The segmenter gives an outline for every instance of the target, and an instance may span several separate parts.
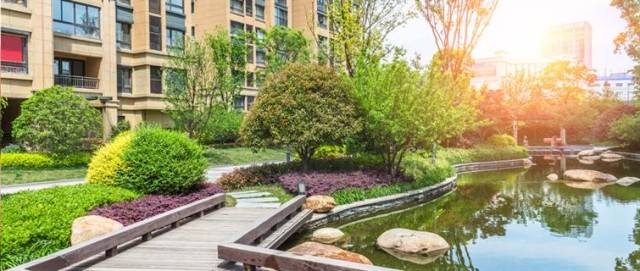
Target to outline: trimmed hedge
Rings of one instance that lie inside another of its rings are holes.
[[[525,147],[517,146],[497,147],[484,145],[486,146],[480,146],[470,149],[442,149],[437,152],[437,157],[447,161],[450,165],[457,164],[476,162],[492,161],[525,158],[530,157]]]
[[[2,167],[24,169],[41,169],[58,168],[81,167],[86,166],[89,162],[91,158],[91,153],[75,153],[67,155],[52,155],[40,153],[3,153],[0,157],[0,161]]]
[[[125,166],[115,174],[115,185],[146,194],[180,194],[194,189],[197,184],[203,181],[203,175],[207,165],[207,161],[203,154],[202,147],[183,134],[154,127],[141,127],[135,131],[129,147],[124,149],[122,156]]]
[[[125,163],[122,156],[125,150],[131,143],[134,135],[128,131],[122,133],[96,152],[89,165],[86,178],[89,183],[111,185],[115,184],[116,173],[125,169]]]
[[[96,207],[137,198],[139,195],[126,189],[90,184],[57,187],[33,191],[29,191],[3,196],[1,204],[2,211],[0,215],[2,226],[0,249],[1,260],[0,269],[7,268],[44,256],[52,252],[68,247],[70,243],[71,226],[74,219],[85,215],[90,210]]]
[[[498,147],[509,146],[516,146],[516,141],[512,136],[505,134],[501,134],[497,135],[492,135],[488,138],[486,144]]]

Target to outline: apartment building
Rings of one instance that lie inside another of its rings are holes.
[[[186,34],[199,39],[219,28],[227,29],[232,33],[239,31],[255,32],[258,38],[263,37],[265,30],[276,25],[299,29],[311,40],[314,48],[328,49],[328,32],[325,0],[1,0],[1,56],[0,93],[10,100],[2,121],[2,129],[8,137],[11,133],[11,123],[19,114],[19,104],[37,90],[55,85],[70,86],[75,92],[83,95],[102,112],[105,136],[109,134],[112,127],[120,120],[129,120],[134,127],[142,121],[160,123],[169,127],[171,121],[161,112],[165,107],[161,69],[168,57],[168,51],[177,46]],[[260,79],[256,77],[256,71],[265,66],[265,50],[249,43],[252,52],[247,56],[248,63],[245,87],[235,103],[236,108],[247,110],[251,107],[260,86]]]
[[[578,61],[589,68],[592,68],[592,26],[587,22],[576,22],[578,23],[559,24],[551,26],[547,31],[544,37],[542,45],[542,56],[545,58],[551,58],[574,59]]]
[[[473,76],[470,83],[474,88],[479,89],[485,87],[489,90],[496,90],[501,89],[504,80],[515,76],[519,73],[523,73],[528,76],[535,76],[540,74],[548,64],[554,60],[552,59],[521,59],[512,57],[503,51],[497,51],[494,56],[475,59],[472,68]]]

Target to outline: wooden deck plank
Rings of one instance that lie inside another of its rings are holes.
[[[248,230],[255,222],[272,214],[271,210],[247,208],[222,208],[203,217],[185,224],[177,228],[154,237],[148,241],[137,244],[120,252],[114,257],[109,258],[99,255],[89,260],[72,267],[66,270],[81,270],[104,271],[118,270],[131,271],[136,270],[140,271],[153,270],[243,270],[241,265],[227,265],[222,268],[218,267],[223,261],[217,258],[217,250],[218,244],[224,243],[240,232]]]

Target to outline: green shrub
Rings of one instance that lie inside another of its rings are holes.
[[[49,88],[37,91],[28,99],[22,103],[20,115],[14,120],[12,133],[17,140],[30,151],[54,154],[67,154],[79,151],[84,149],[83,139],[88,136],[98,136],[102,130],[100,111],[91,107],[85,97],[75,93],[69,88],[63,88],[59,86],[54,86]]]
[[[92,156],[88,153],[75,153],[67,155],[52,155],[40,153],[5,153],[0,156],[0,162],[3,167],[11,168],[28,169],[64,168],[86,166]]]
[[[86,178],[89,183],[112,185],[114,184],[117,172],[123,171],[125,167],[125,163],[122,157],[125,149],[129,146],[134,135],[130,132],[124,132],[119,135],[110,142],[97,151],[89,164]]]
[[[112,139],[116,137],[120,134],[126,131],[130,131],[131,129],[131,125],[129,121],[127,120],[123,120],[125,121],[119,121],[116,126],[113,127],[111,133],[111,137]]]
[[[620,118],[611,125],[611,130],[610,132],[613,137],[632,150],[640,149],[640,113],[637,113],[633,116],[624,116]]]
[[[505,134],[500,134],[498,135],[491,135],[487,140],[487,144],[490,145],[498,147],[507,146],[516,146],[516,141],[512,136]]]
[[[341,158],[346,156],[346,147],[344,146],[336,146],[327,145],[317,148],[313,156],[314,159],[328,159]]]
[[[3,153],[17,153],[24,152],[24,150],[21,145],[15,144],[8,144],[0,151]]]
[[[230,111],[224,108],[217,107],[213,115],[208,122],[207,128],[202,137],[203,144],[216,144],[233,143],[237,141],[239,137],[239,132],[244,116],[242,112],[238,110],[232,110]]]
[[[426,156],[416,153],[408,153],[405,157],[401,164],[404,175],[413,178],[414,182],[420,187],[424,187],[441,182],[445,179],[454,175],[455,173],[453,167],[445,160],[439,157],[436,161],[436,165],[432,164],[431,157]]]
[[[494,161],[516,159],[529,157],[527,150],[521,146],[508,146],[498,147],[486,145],[475,146],[473,149],[442,149],[437,151],[437,157],[446,161],[451,165],[475,162]]]
[[[86,215],[87,212],[96,207],[137,198],[137,194],[128,190],[100,185],[87,184],[83,185],[57,187],[33,191],[26,191],[2,197],[0,219],[2,226],[0,249],[1,260],[0,269],[6,268],[44,256],[49,253],[62,249],[70,245],[71,225],[74,219]]]
[[[146,194],[177,194],[189,191],[197,184],[203,181],[203,175],[207,165],[207,161],[203,154],[202,147],[179,132],[167,131],[160,128],[148,127],[142,127],[135,130],[129,147],[125,149],[122,155],[124,163],[124,169],[116,173],[115,185]]]

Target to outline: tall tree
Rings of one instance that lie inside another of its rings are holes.
[[[266,55],[266,67],[265,71],[268,73],[274,73],[279,71],[289,64],[294,63],[308,63],[310,59],[309,40],[305,38],[301,31],[280,26],[276,26],[265,32],[264,37],[257,37],[257,46],[260,48],[264,48]]]
[[[331,29],[333,33],[332,37],[333,57],[337,58],[343,65],[350,77],[355,75],[358,58],[359,54],[379,58],[383,57],[389,51],[384,49],[384,42],[387,36],[395,29],[405,24],[408,19],[414,16],[411,9],[406,9],[406,0],[336,0],[328,5],[328,18]]]
[[[614,52],[619,53],[623,48],[628,56],[632,58],[637,64],[640,63],[640,2],[633,0],[611,0],[611,6],[618,8],[621,12],[621,18],[627,22],[627,26],[625,30],[617,35],[614,41],[616,47]],[[640,65],[636,65],[633,70],[635,87],[635,98],[640,100]]]
[[[178,129],[187,132],[190,138],[200,140],[205,133],[209,119],[213,117],[215,107],[222,106],[226,108],[231,108],[234,99],[240,92],[244,76],[244,68],[246,64],[246,45],[244,39],[229,39],[229,32],[219,29],[213,35],[207,36],[206,41],[199,41],[187,37],[183,44],[183,47],[170,51],[170,57],[163,72],[166,92],[165,97],[168,105],[165,111],[171,118]]]
[[[469,68],[469,63],[467,60],[471,58],[471,53],[488,25],[497,5],[498,0],[415,0],[417,8],[429,25],[432,33],[435,39],[439,54],[443,63],[443,69],[450,72],[455,81],[462,73]]]

